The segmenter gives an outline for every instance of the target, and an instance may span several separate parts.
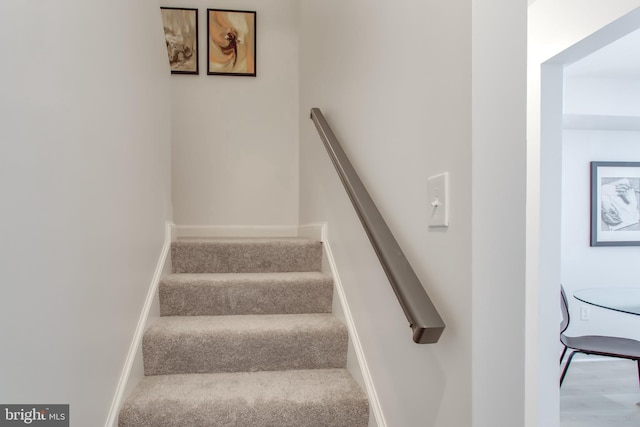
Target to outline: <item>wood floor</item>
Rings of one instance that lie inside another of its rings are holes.
[[[640,427],[640,408],[637,404],[640,400],[640,390],[636,365],[633,361],[612,359],[598,360],[594,358],[589,358],[595,361],[573,361],[560,391],[561,427]]]

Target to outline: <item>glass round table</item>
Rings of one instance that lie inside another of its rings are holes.
[[[581,289],[574,292],[574,297],[582,302],[607,309],[640,316],[640,288],[592,288],[588,289]]]

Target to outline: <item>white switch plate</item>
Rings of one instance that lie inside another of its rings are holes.
[[[428,223],[430,227],[446,227],[449,225],[448,214],[449,209],[448,206],[449,197],[448,192],[448,173],[444,173],[428,178],[428,211],[429,219]]]
[[[590,318],[590,308],[587,306],[583,306],[585,305],[581,306],[581,313],[580,313],[582,322],[583,321],[588,321]]]

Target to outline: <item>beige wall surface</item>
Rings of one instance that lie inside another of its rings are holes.
[[[70,404],[72,426],[104,425],[149,285],[162,250],[166,220],[171,220],[170,153],[170,98],[169,75],[157,1],[101,0],[89,2],[74,0],[55,2],[8,0],[0,3],[0,38],[11,41],[3,49],[7,59],[0,73],[0,126],[3,140],[0,144],[0,270],[2,274],[0,305],[0,402],[20,404]]]
[[[473,7],[472,2],[430,2],[345,1],[301,1],[300,46],[300,222],[328,221],[329,239],[388,426],[521,426],[523,419],[524,196],[525,4],[502,2]],[[420,346],[411,342],[410,329],[307,114],[311,107],[320,107],[448,326],[438,344]],[[443,172],[450,174],[450,225],[448,229],[428,228],[427,178]],[[498,315],[503,307],[502,291],[514,299],[504,318]],[[498,366],[512,368],[510,377],[489,375]],[[500,334],[518,332],[521,341],[503,342]]]
[[[199,20],[199,75],[171,75],[172,105],[172,166],[173,202],[176,225],[296,225],[298,221],[298,53],[297,2],[293,0],[266,2],[251,0],[198,1],[176,0],[161,0],[161,6],[198,8]],[[257,29],[257,77],[207,75],[207,8],[256,11]]]

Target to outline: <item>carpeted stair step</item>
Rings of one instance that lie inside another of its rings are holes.
[[[366,427],[368,423],[368,403],[364,393],[344,369],[314,370],[173,375],[145,377],[133,392],[121,409],[118,427],[267,427]]]
[[[173,273],[227,273],[321,271],[322,247],[321,242],[298,238],[239,238],[227,239],[217,238],[211,239],[180,240],[173,242],[171,247],[172,269]]]
[[[306,369],[341,368],[346,367],[347,333],[345,326],[331,314],[285,314],[278,315],[202,316],[181,316],[161,317],[147,329],[143,338],[143,354],[145,375],[218,372]]]
[[[161,316],[191,316],[214,315],[327,313],[332,310],[333,284],[331,276],[320,272],[287,272],[285,273],[221,273],[175,274],[166,276],[160,283],[159,292]]]

